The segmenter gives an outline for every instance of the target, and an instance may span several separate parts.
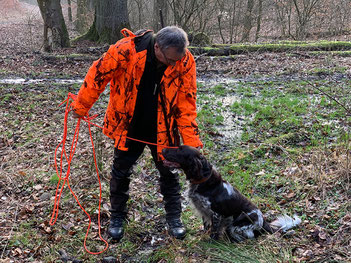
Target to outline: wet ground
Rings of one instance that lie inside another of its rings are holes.
[[[300,214],[304,220],[304,226],[292,238],[272,237],[233,247],[225,251],[241,248],[254,258],[258,250],[261,260],[251,262],[346,262],[351,257],[347,249],[350,240],[345,237],[350,233],[348,205],[349,195],[345,187],[349,182],[349,174],[343,168],[349,155],[336,148],[325,147],[325,152],[314,152],[312,142],[318,139],[319,129],[330,137],[328,143],[341,136],[324,129],[326,121],[341,121],[332,130],[347,126],[347,122],[342,122],[345,112],[340,113],[332,102],[324,102],[326,95],[309,87],[308,82],[325,87],[322,91],[331,95],[344,106],[349,107],[348,97],[351,78],[351,60],[347,57],[324,54],[317,56],[308,53],[297,52],[293,53],[253,53],[230,57],[197,57],[199,123],[205,145],[204,153],[223,173],[225,177],[260,204],[265,213],[275,215],[282,209]],[[192,213],[185,199],[183,218],[188,227],[189,233],[185,242],[170,239],[166,233],[162,199],[157,184],[158,175],[147,151],[136,167],[131,190],[130,217],[124,242],[119,244],[111,243],[108,253],[98,257],[92,257],[85,253],[82,244],[86,227],[86,219],[67,191],[62,201],[59,220],[55,226],[49,226],[48,221],[51,213],[57,179],[53,164],[53,153],[62,135],[63,109],[57,106],[69,92],[76,93],[92,61],[100,56],[106,47],[93,48],[93,43],[85,42],[71,48],[48,54],[39,51],[42,44],[42,21],[30,12],[22,19],[3,21],[0,25],[0,166],[1,173],[0,194],[1,259],[11,262],[49,262],[68,261],[67,254],[76,262],[98,262],[110,256],[124,262],[215,262],[211,249],[203,250],[202,241],[207,244],[208,236],[203,232],[200,220]],[[97,183],[92,162],[87,127],[83,125],[72,178],[72,185],[87,207],[96,207],[98,194]],[[103,192],[102,223],[104,231],[108,223],[108,180],[113,148],[111,142],[95,128],[93,135],[96,144],[101,172]],[[300,119],[279,122],[279,116],[272,117],[273,112],[288,107],[282,114],[291,111],[297,116],[303,105],[313,105],[303,112]],[[293,104],[289,109],[285,100],[275,109],[268,111],[270,102],[282,98],[282,94],[293,94],[302,104]],[[108,97],[106,93],[93,108],[93,112],[100,115],[94,121],[101,124]],[[94,221],[90,244],[97,250],[103,248],[97,240],[96,209],[90,208]],[[265,120],[255,119],[260,111],[264,114]],[[253,114],[249,113],[253,106],[259,109]],[[256,100],[265,107],[261,110],[256,104]],[[182,177],[181,181],[184,187],[186,183]],[[259,126],[266,120],[265,126]],[[244,105],[243,101],[251,102]]]

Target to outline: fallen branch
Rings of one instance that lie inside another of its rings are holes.
[[[313,85],[310,81],[306,81],[311,87],[317,90],[321,93],[326,96],[330,99],[337,103],[340,106],[347,112],[347,116],[350,116],[351,114],[351,110],[349,109],[344,105],[336,99],[336,98],[325,92],[321,89]]]

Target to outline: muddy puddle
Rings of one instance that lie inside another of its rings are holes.
[[[295,80],[301,80],[301,77],[289,76],[259,77],[235,78],[226,78],[213,76],[213,78],[199,77],[197,80],[199,84],[198,91],[198,101],[197,105],[199,113],[206,105],[211,108],[210,112],[216,116],[204,116],[207,118],[213,117],[221,120],[215,122],[214,127],[218,135],[218,139],[224,143],[234,143],[239,140],[242,134],[244,124],[247,120],[247,116],[239,116],[234,113],[232,109],[233,103],[240,102],[241,96],[237,91],[237,86],[244,83],[253,82],[251,83],[266,81],[278,81],[287,82]],[[0,80],[0,84],[7,85],[30,85],[50,83],[65,85],[81,84],[84,79],[48,79],[42,78],[38,79],[20,78],[5,78]],[[108,98],[104,96],[105,98],[97,103],[99,108],[103,108],[107,102]],[[216,86],[221,86],[224,91],[222,94],[218,94],[214,91]],[[345,77],[337,75],[336,78]],[[310,76],[306,78],[315,78]],[[105,92],[108,91],[108,87]]]
[[[14,78],[7,78],[5,79],[0,79],[0,84],[4,84],[23,85],[30,84],[49,83],[68,84],[79,84],[83,83],[83,79],[42,79]]]
[[[197,82],[201,85],[198,89],[198,97],[199,99],[197,104],[198,112],[202,110],[205,105],[210,105],[211,111],[215,113],[216,117],[221,119],[218,124],[215,124],[214,127],[215,128],[220,140],[224,142],[228,142],[232,143],[240,138],[242,133],[242,126],[244,122],[243,118],[239,116],[235,116],[231,108],[234,102],[240,101],[240,96],[235,93],[235,87],[242,81],[241,79],[225,78],[215,79],[199,78]],[[218,95],[213,91],[215,86],[221,86],[225,91],[222,95]]]
[[[222,116],[223,119],[219,125],[215,125],[219,139],[226,142],[236,140],[241,136],[242,130],[242,124],[244,119],[233,114],[231,110],[231,105],[236,101],[240,100],[239,96],[235,95],[234,90],[235,85],[245,80],[240,79],[224,78],[216,79],[218,78],[213,79],[199,78],[198,82],[202,87],[198,89],[199,93],[205,92],[210,100],[210,102],[206,99],[201,99],[200,97],[197,106],[199,112],[201,109],[203,104],[210,103],[213,105],[213,109],[218,108],[217,114]],[[66,85],[81,84],[84,79],[50,79],[40,78],[36,79],[22,78],[5,78],[0,80],[0,85],[30,85],[51,83]],[[212,88],[217,85],[221,85],[229,91],[223,96],[218,96],[211,92]],[[99,108],[103,108],[108,100],[105,95],[104,98],[97,103]],[[108,87],[104,94],[108,93]]]

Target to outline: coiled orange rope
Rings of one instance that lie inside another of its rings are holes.
[[[68,93],[67,99],[62,102],[59,106],[66,104],[64,122],[64,128],[63,137],[60,143],[56,147],[54,156],[55,160],[54,162],[56,173],[59,179],[56,190],[55,197],[54,206],[52,214],[50,221],[50,225],[54,225],[56,223],[59,211],[59,204],[65,184],[67,183],[67,185],[71,193],[80,207],[82,209],[89,219],[89,222],[86,234],[84,240],[84,247],[87,252],[91,254],[96,255],[100,254],[104,252],[108,249],[108,242],[102,237],[101,232],[100,214],[101,208],[101,201],[102,191],[101,182],[98,169],[97,164],[93,139],[91,131],[91,124],[102,129],[104,128],[91,122],[95,118],[99,115],[90,116],[87,113],[87,116],[78,119],[77,122],[70,150],[68,156],[65,147],[67,138],[68,122],[68,115],[71,110],[71,105],[70,100],[76,100],[76,94]],[[97,252],[93,252],[88,249],[86,245],[86,241],[88,236],[91,225],[91,218],[88,212],[84,208],[79,201],[78,198],[72,189],[69,182],[69,177],[71,168],[71,164],[76,148],[78,141],[81,119],[88,123],[89,133],[92,146],[94,162],[98,179],[99,185],[99,195],[98,218],[98,228],[99,238],[106,244],[103,250]],[[67,168],[66,174],[63,178],[63,156],[66,158],[68,167]],[[157,146],[158,144],[127,137],[129,139],[148,144]],[[60,163],[58,168],[57,159],[57,151],[61,145],[61,150]],[[167,148],[177,148],[179,147],[161,146]],[[62,181],[63,181],[61,188],[60,186]]]
[[[67,129],[68,114],[70,110],[70,99],[76,100],[76,95],[69,93],[67,99],[60,104],[60,106],[66,102],[66,107],[65,111],[63,139],[58,145],[55,150],[55,168],[57,175],[59,179],[56,190],[55,197],[54,206],[52,214],[50,221],[50,225],[54,225],[57,220],[59,209],[59,204],[66,181],[69,189],[76,201],[80,207],[82,209],[89,219],[89,223],[86,234],[84,240],[84,247],[87,252],[91,254],[96,255],[100,254],[104,252],[108,249],[108,242],[102,237],[101,232],[100,214],[101,206],[101,201],[102,189],[101,184],[96,158],[94,145],[91,130],[91,120],[97,117],[97,115],[91,117],[88,115],[83,118],[78,118],[76,126],[75,131],[68,156],[65,147],[67,136]],[[89,133],[92,145],[93,154],[96,171],[99,183],[99,196],[98,219],[98,229],[99,237],[105,244],[104,250],[97,252],[92,252],[87,248],[86,243],[87,238],[91,225],[91,218],[88,212],[84,208],[79,201],[78,198],[70,186],[69,180],[69,176],[71,167],[71,162],[75,152],[78,140],[81,120],[82,119],[88,123]],[[62,176],[63,160],[63,155],[66,159],[68,165],[67,170],[65,177]],[[57,152],[60,146],[62,144],[59,169],[57,163]],[[60,189],[61,181],[63,181],[61,188]]]

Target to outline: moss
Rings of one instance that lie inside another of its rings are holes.
[[[217,56],[225,56],[245,53],[256,52],[276,52],[299,51],[334,51],[351,50],[351,42],[343,41],[322,41],[312,42],[290,41],[281,41],[283,42],[269,43],[258,43],[249,44],[251,43],[228,45],[214,45],[210,47],[188,47],[196,53],[208,53],[208,55]]]

